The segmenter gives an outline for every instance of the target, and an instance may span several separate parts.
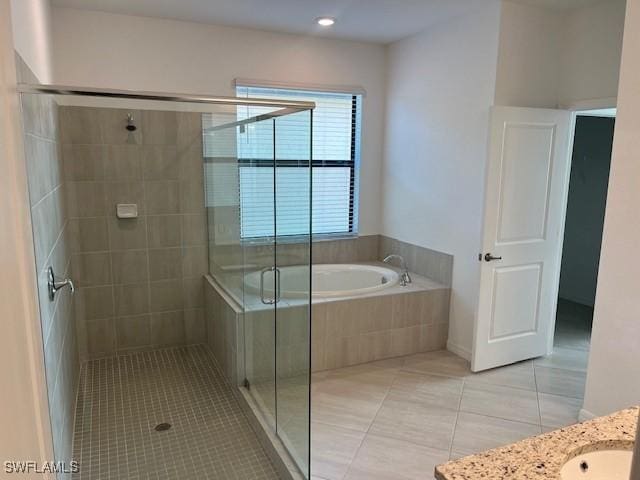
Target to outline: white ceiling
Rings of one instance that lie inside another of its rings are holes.
[[[380,43],[389,43],[406,37],[461,14],[472,8],[482,8],[480,0],[51,0],[54,6],[75,8],[134,15],[165,18],[204,23],[252,28],[291,33],[307,34]],[[519,2],[561,9],[572,8],[594,2],[599,0],[514,0]],[[336,18],[336,24],[327,30],[315,25],[315,19],[321,16],[331,16]]]

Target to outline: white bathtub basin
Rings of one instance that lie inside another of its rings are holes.
[[[388,268],[370,265],[350,264],[328,264],[312,266],[312,298],[328,298],[344,296],[357,296],[371,293],[389,288],[397,284],[399,280],[398,273]],[[280,268],[280,280],[281,298],[304,298],[308,296],[309,284],[309,266],[290,266]],[[260,293],[260,279],[261,273],[258,271],[245,275],[245,286],[252,292],[258,294]],[[265,298],[273,298],[273,272],[269,271],[264,274],[264,292]]]

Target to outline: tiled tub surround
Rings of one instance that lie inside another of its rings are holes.
[[[57,105],[52,96],[24,94],[22,98],[22,110],[26,161],[37,274],[39,302],[43,341],[48,396],[55,460],[69,462],[71,458],[75,401],[79,370],[78,352],[74,317],[73,302],[69,289],[63,289],[57,293],[54,301],[49,300],[47,286],[47,268],[52,265],[58,277],[69,277],[71,268],[70,224],[65,206],[65,192],[68,187],[63,178],[63,165],[59,154]],[[16,54],[19,81],[35,84],[39,82],[21,58]]]
[[[131,110],[64,106],[59,109],[65,180],[68,186],[68,206],[73,243],[73,276],[77,285],[76,306],[80,351],[83,357],[100,357],[134,349],[190,344],[205,343],[203,288],[203,275],[207,269],[206,225],[204,204],[201,114],[150,110]],[[115,206],[120,203],[135,203],[138,207],[138,219],[118,219]],[[126,130],[127,114],[132,114],[137,129],[134,133]]]
[[[450,288],[422,276],[412,273],[412,282],[404,287],[399,284],[371,295],[351,297],[314,300],[312,308],[312,372],[322,371],[422,352],[445,349],[448,332]]]
[[[312,307],[312,371],[319,371],[445,348],[448,332],[448,320],[450,288],[417,274],[412,274],[413,282],[404,287],[399,284],[373,294],[325,299],[314,297]],[[225,372],[232,372],[229,378],[243,381],[238,376],[238,368],[247,354],[253,357],[247,364],[265,370],[251,372],[251,377],[267,380],[272,378],[274,370],[274,339],[273,308],[261,304],[258,297],[244,292],[244,312],[236,295],[240,292],[228,292],[213,277],[209,276],[207,282],[207,316],[209,343]],[[306,300],[282,298],[277,307],[277,353],[279,374],[288,377],[303,373],[308,364],[305,357],[309,349],[307,325],[304,320],[308,318]],[[252,345],[250,351],[242,352],[242,345]],[[380,265],[377,261],[366,263]]]

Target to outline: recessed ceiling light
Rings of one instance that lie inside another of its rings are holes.
[[[316,21],[320,26],[327,27],[333,26],[335,23],[335,19],[330,17],[321,17],[316,20]]]

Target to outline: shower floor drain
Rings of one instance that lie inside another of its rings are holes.
[[[171,424],[167,423],[160,423],[154,427],[154,430],[159,432],[168,430],[171,428]]]

